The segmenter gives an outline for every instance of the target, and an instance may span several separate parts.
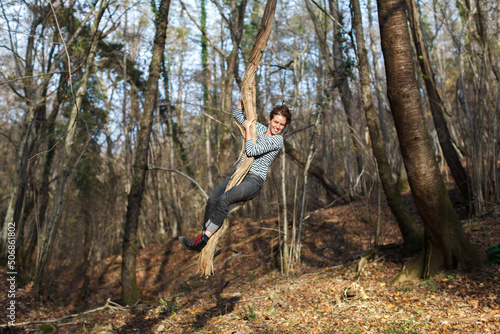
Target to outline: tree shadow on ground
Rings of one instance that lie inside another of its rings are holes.
[[[362,250],[358,244],[352,242],[346,238],[345,227],[337,223],[315,222],[317,223],[308,223],[307,228],[311,230],[313,237],[305,236],[302,241],[301,259],[310,266],[318,268],[324,268],[337,265],[345,259],[345,253],[358,249],[360,253]]]
[[[156,275],[154,282],[155,285],[160,284],[163,280],[164,282],[164,278],[167,274],[167,266],[170,260],[172,253],[172,248],[174,244],[178,239],[177,238],[173,238],[166,243],[165,242],[164,249],[165,249],[161,262],[160,267]]]
[[[166,307],[164,310],[152,317],[150,315],[151,308],[149,307],[144,308],[136,307],[131,309],[130,313],[134,316],[130,319],[118,329],[114,332],[121,334],[136,333],[150,333],[154,332],[154,327],[165,319],[171,317],[174,313],[174,309],[172,304],[170,307]]]
[[[89,291],[90,276],[89,269],[92,264],[88,261],[84,261],[75,266],[74,269],[70,269],[70,266],[65,266],[61,268],[57,268],[52,274],[53,280],[51,283],[51,291],[54,292],[50,294],[49,299],[59,304],[73,304],[72,312],[80,312],[86,305],[86,298]],[[64,282],[71,282],[71,284],[60,284],[59,280],[64,280]]]
[[[222,287],[216,291],[215,296],[216,301],[216,305],[209,309],[203,312],[197,314],[195,320],[192,324],[191,328],[186,330],[185,333],[192,333],[193,330],[201,330],[210,319],[219,316],[224,316],[233,312],[236,305],[242,297],[236,296],[225,298],[221,298],[221,295],[224,290],[229,284],[230,281],[226,281],[228,282],[223,283]]]

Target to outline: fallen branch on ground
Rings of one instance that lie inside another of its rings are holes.
[[[15,323],[16,326],[20,326],[36,324],[55,323],[60,322],[64,320],[92,313],[104,310],[108,308],[112,310],[123,310],[127,309],[127,308],[113,302],[108,298],[105,305],[94,309],[75,314],[71,314],[60,318],[34,321],[30,321],[21,323]],[[0,328],[4,328],[9,326],[6,324],[0,324]]]

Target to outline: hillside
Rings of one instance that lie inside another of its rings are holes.
[[[76,300],[81,295],[82,275],[72,265],[57,271],[52,299],[42,304],[32,296],[31,284],[16,290],[17,323],[60,318],[74,313],[110,305],[99,310],[58,322],[58,333],[449,333],[497,333],[500,327],[500,266],[496,263],[469,274],[446,273],[428,280],[393,286],[389,283],[404,264],[395,247],[372,254],[357,281],[356,271],[360,258],[373,247],[374,223],[376,219],[376,204],[361,201],[351,204],[339,205],[312,213],[305,225],[301,264],[295,266],[288,277],[280,275],[279,266],[277,220],[254,222],[249,219],[240,219],[233,222],[228,234],[222,241],[223,253],[215,260],[216,276],[205,279],[196,274],[196,255],[184,250],[176,240],[141,250],[138,259],[138,280],[145,297],[136,305],[127,309],[106,301],[118,300],[120,293],[120,257],[107,259],[94,268],[85,295],[85,302],[77,307]],[[493,212],[464,223],[474,243],[485,252],[488,246],[500,243],[499,213]],[[388,209],[383,207],[381,218],[381,242],[386,245],[400,242],[396,224]],[[41,324],[31,324],[6,331],[15,333],[34,332]],[[6,283],[3,279],[1,290],[6,291]]]

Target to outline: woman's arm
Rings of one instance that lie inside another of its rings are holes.
[[[272,136],[265,136],[259,140],[259,144],[257,144],[252,140],[247,140],[245,143],[245,149],[246,155],[250,157],[253,156],[258,156],[266,153],[271,151],[280,150],[283,145],[283,137],[280,135],[274,135]]]
[[[242,125],[245,130],[245,141],[254,140],[254,139],[251,134],[250,129],[250,127],[255,120],[256,119],[249,120],[245,119],[245,120],[242,124]]]
[[[243,110],[241,100],[240,102],[237,106],[233,108],[233,116],[237,123],[241,125],[242,125],[246,118]]]

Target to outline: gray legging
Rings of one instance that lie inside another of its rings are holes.
[[[238,185],[225,192],[225,189],[230,180],[231,176],[226,177],[216,188],[207,201],[204,217],[204,230],[214,233],[219,229],[228,213],[230,205],[241,202],[251,200],[259,194],[263,186],[264,181],[261,177],[254,174],[248,173],[241,183]]]

